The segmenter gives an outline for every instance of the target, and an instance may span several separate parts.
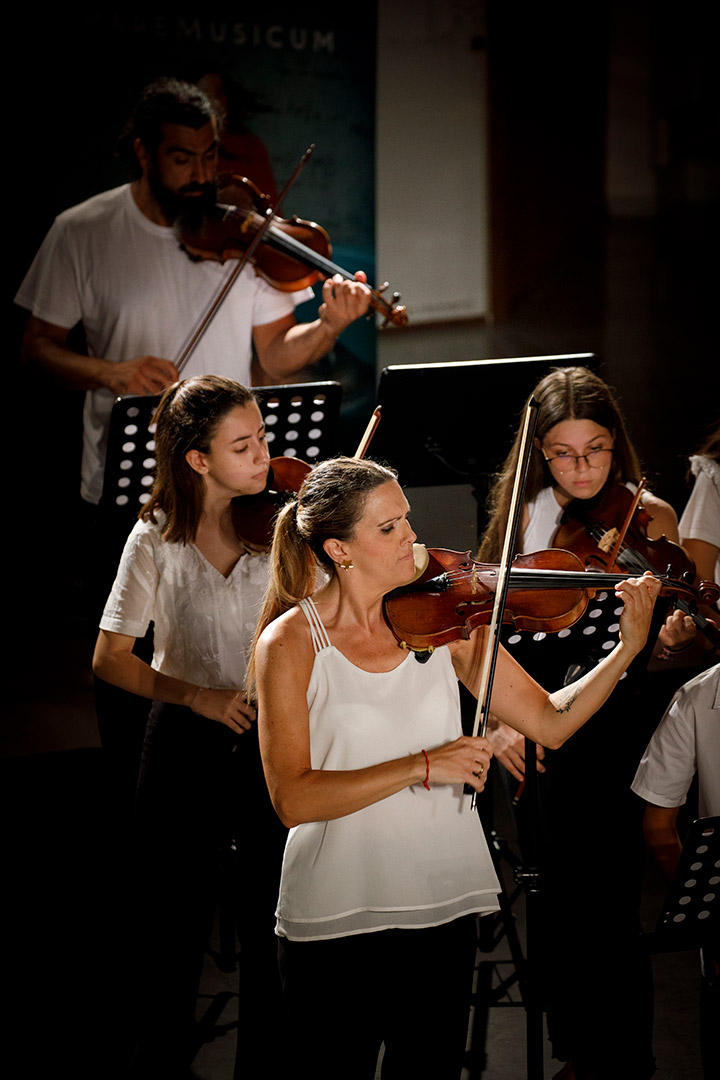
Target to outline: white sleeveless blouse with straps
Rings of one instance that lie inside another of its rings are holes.
[[[359,811],[335,820],[304,823],[290,830],[283,863],[276,932],[293,940],[325,939],[391,928],[416,928],[440,925],[464,914],[496,910],[499,886],[479,819],[461,785],[433,785],[428,792],[420,782]],[[310,722],[311,761],[313,769],[348,770],[362,768],[443,744],[461,735],[458,684],[447,646],[436,649],[426,664],[418,663],[410,652],[394,670],[372,674],[353,665],[330,641],[311,598],[300,604],[310,624],[315,657],[307,694]]]

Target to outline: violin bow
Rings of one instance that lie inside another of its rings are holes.
[[[225,299],[229,291],[261,242],[265,233],[278,213],[285,197],[297,178],[315,148],[312,143],[302,156],[280,193],[273,207],[269,207],[262,223],[240,259],[236,263],[207,308],[196,328],[191,331],[174,364],[180,374]]]
[[[676,607],[691,618],[699,630],[711,643],[710,655],[720,652],[720,633],[717,628],[690,604],[686,598],[677,596],[675,603]],[[639,503],[646,484],[646,480],[644,476],[640,481],[638,487],[622,528],[614,542],[608,565],[610,569],[616,564],[620,565],[618,561],[627,532]],[[648,569],[658,576],[654,567],[648,565]],[[704,583],[700,582],[700,589]]]
[[[530,456],[532,449],[539,407],[535,398],[531,397],[526,407],[522,436],[501,560],[498,569],[498,577],[492,614],[488,629],[488,637],[484,653],[477,699],[477,705],[472,736],[486,735],[492,687],[500,641],[500,634],[510,580],[509,571],[516,543]],[[473,792],[472,804],[474,809],[477,794]]]
[[[608,565],[610,569],[616,564],[629,527],[640,501],[646,482],[646,478],[642,477],[639,484],[623,525],[616,537],[610,557]]]
[[[358,446],[354,456],[357,459],[363,459],[366,454],[373,437],[381,419],[381,406],[377,406],[373,412]]]

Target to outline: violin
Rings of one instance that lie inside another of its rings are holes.
[[[614,484],[589,500],[575,499],[566,507],[560,524],[551,541],[552,547],[560,547],[575,553],[587,567],[600,570],[633,572],[639,575],[648,570],[660,572],[680,580],[689,574],[694,578],[694,564],[681,547],[664,536],[652,541],[648,536],[648,525],[653,519],[631,490],[621,484]]]
[[[297,493],[312,466],[298,458],[280,456],[270,460],[267,483],[263,491],[254,495],[241,495],[234,498],[231,504],[233,527],[238,537],[250,549],[257,552],[268,552],[271,546],[275,519],[282,506]]]
[[[354,275],[329,259],[332,251],[328,233],[319,224],[293,216],[289,218],[274,217],[268,226],[266,220],[271,207],[268,200],[248,178],[223,173],[218,179],[218,194],[216,206],[200,222],[181,218],[175,225],[181,244],[191,258],[223,261],[242,257],[260,230],[264,228],[261,240],[250,257],[257,273],[277,289],[288,292],[297,291],[319,280],[339,275],[346,280],[355,280]],[[396,292],[389,303],[381,294],[389,287],[386,282],[378,290],[370,289],[372,308],[384,317],[384,322],[404,327],[408,321],[405,307],[397,303],[400,297]]]
[[[258,494],[236,496],[231,502],[233,526],[237,536],[252,550],[260,553],[269,551],[272,542],[275,519],[282,506],[298,492],[312,466],[299,458],[280,456],[270,460],[266,488]],[[363,459],[381,419],[381,407],[377,406],[373,413],[353,457]]]
[[[489,624],[499,577],[498,565],[476,562],[469,554],[443,549],[425,549],[416,544],[416,564],[421,563],[414,581],[387,594],[383,603],[384,617],[400,646],[422,654],[455,640],[467,639],[476,627]],[[638,575],[587,570],[578,556],[567,550],[548,549],[514,557],[509,570],[509,586],[503,621],[520,630],[555,632],[570,626],[582,616],[595,592]],[[696,601],[696,592],[689,583],[657,575],[661,583],[661,595]],[[707,604],[720,596],[720,587],[706,581],[701,588],[701,600]]]
[[[677,580],[692,583],[695,577],[695,564],[682,547],[663,536],[655,540],[649,538],[647,532],[652,517],[641,503],[642,483],[636,496],[623,484],[615,484],[588,500],[575,499],[566,508],[560,524],[551,541],[552,545],[572,552],[578,556],[585,567],[610,572],[623,571],[640,575],[649,570]],[[720,647],[720,631],[697,610],[697,599],[704,604],[712,604],[717,601],[704,598],[712,594],[711,583],[701,582],[698,588],[698,598],[691,598],[678,593],[674,605],[691,617],[700,631],[712,642],[715,650]]]

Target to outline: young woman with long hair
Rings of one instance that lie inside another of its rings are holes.
[[[654,1069],[652,1050],[652,985],[649,957],[639,948],[639,900],[643,859],[641,824],[642,804],[629,787],[659,713],[648,704],[647,664],[658,635],[666,657],[692,640],[693,621],[677,610],[663,623],[659,604],[647,645],[601,710],[564,747],[553,749],[538,741],[542,850],[541,868],[546,917],[548,1026],[555,1056],[567,1063],[559,1075],[568,1080],[651,1076]],[[526,553],[549,548],[566,508],[603,497],[617,484],[635,491],[643,474],[616,397],[604,380],[584,367],[558,368],[543,378],[531,393],[539,405],[535,439],[529,465],[516,551]],[[618,606],[610,589],[595,594],[581,620],[556,635],[503,629],[502,641],[527,671],[550,685],[562,685],[581,676],[616,646],[620,627]],[[505,532],[520,439],[519,433],[490,494],[490,520],[478,552],[481,561],[497,561]],[[488,734],[497,757],[520,780],[524,772],[524,739],[493,717]],[[679,542],[677,518],[670,504],[645,490],[641,502],[650,515],[647,537]],[[520,805],[521,816],[536,810]]]
[[[94,671],[108,682],[152,701],[143,751],[136,806],[137,893],[142,912],[136,931],[142,971],[136,974],[136,989],[143,986],[133,1077],[178,1076],[192,1058],[195,1003],[202,965],[220,887],[222,863],[231,866],[235,875],[233,905],[241,951],[239,1059],[252,1074],[260,1059],[265,1067],[279,999],[272,915],[284,835],[270,805],[262,774],[253,707],[246,703],[243,686],[247,656],[268,579],[268,556],[253,554],[237,533],[232,500],[264,490],[269,462],[263,418],[250,390],[219,376],[197,376],[172,385],[163,395],[155,415],[157,473],[152,493],[127,541],[101,623],[93,663]],[[150,665],[131,650],[153,622],[155,654]]]

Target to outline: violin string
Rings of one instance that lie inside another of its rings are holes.
[[[637,572],[654,571],[652,564],[640,553],[629,545],[624,541],[620,548],[618,562]],[[608,530],[606,525],[602,522],[598,523],[587,528],[590,538],[598,542],[607,534]]]
[[[515,567],[510,570],[511,580],[515,577],[518,588],[549,588],[552,581],[557,582],[557,588],[586,589],[596,589],[606,585],[610,586],[634,576],[634,573],[612,574],[605,571],[570,570]],[[464,584],[473,573],[472,569],[445,572],[442,577],[451,587],[457,584]],[[659,575],[659,580],[666,582],[665,578]],[[478,580],[482,580],[482,571],[478,576]]]
[[[348,281],[354,281],[354,275],[335,262],[319,253],[290,234],[284,232],[273,222],[267,229],[263,239],[267,245],[297,261],[302,265],[319,272],[327,278],[337,275]],[[374,303],[383,314],[393,311],[392,306],[374,289],[370,289]],[[250,211],[246,216],[251,217],[256,228],[263,219],[258,213]]]
[[[308,251],[312,252],[314,267],[330,277],[334,274],[340,274],[345,280],[353,280],[353,275],[341,267],[300,242],[295,237],[285,234],[275,226],[271,226],[265,238],[266,242],[284,253],[297,258],[306,266],[308,259]]]
[[[623,565],[629,565],[639,572],[649,571],[656,573],[654,566],[640,552],[623,542],[617,561]],[[675,606],[681,610],[685,615],[690,615],[698,629],[712,639],[713,633],[707,620],[691,604],[686,598],[678,595],[674,599]],[[602,524],[598,527],[587,528],[591,538],[599,541],[604,534]]]

